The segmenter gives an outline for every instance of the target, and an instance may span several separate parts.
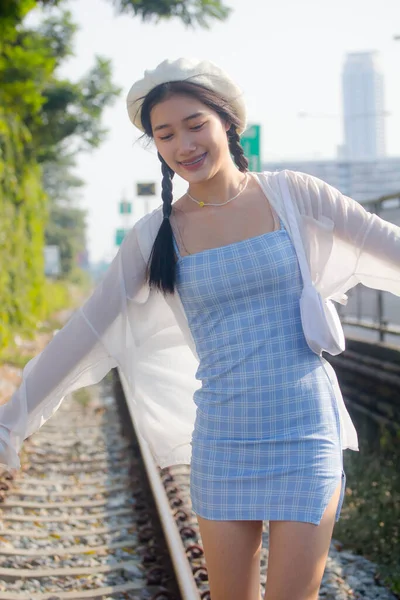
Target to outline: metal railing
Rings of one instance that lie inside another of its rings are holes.
[[[354,289],[349,291],[349,300],[355,299],[355,314],[345,314],[346,307],[339,305],[338,310],[342,325],[346,325],[366,329],[372,331],[377,332],[379,336],[379,342],[386,342],[386,335],[400,336],[400,324],[391,323],[385,314],[385,307],[384,298],[386,293],[379,290],[368,289],[369,295],[374,295],[374,301],[375,311],[372,316],[366,317],[363,306],[365,306],[364,298],[365,290],[362,286],[358,286]],[[400,316],[400,299],[395,299],[399,305],[398,312]]]
[[[345,325],[363,328],[372,331],[378,332],[380,342],[385,342],[387,334],[391,335],[400,336],[400,326],[391,325],[384,319],[378,320],[378,322],[370,322],[366,320],[362,320],[356,317],[349,316],[341,317],[342,325]]]

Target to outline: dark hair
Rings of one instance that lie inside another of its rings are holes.
[[[231,124],[227,134],[230,152],[239,170],[245,173],[248,169],[248,161],[244,155],[237,129],[241,124],[228,101],[209,89],[189,81],[178,81],[158,85],[149,92],[145,98],[142,106],[141,117],[142,125],[146,135],[152,138],[153,136],[150,118],[150,114],[153,107],[173,94],[183,94],[194,97],[217,113],[221,118]],[[173,197],[172,190],[172,180],[175,173],[166,163],[158,152],[163,177],[162,182],[163,220],[153,245],[147,268],[147,279],[149,286],[160,290],[164,293],[174,293],[176,277],[176,264],[173,241],[173,234],[169,218],[171,214]]]

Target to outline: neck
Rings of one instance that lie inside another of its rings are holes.
[[[206,204],[209,203],[222,203],[227,201],[238,192],[245,179],[245,174],[239,171],[234,167],[232,170],[220,171],[213,177],[206,181],[198,183],[193,183],[189,184],[188,192],[197,200]]]

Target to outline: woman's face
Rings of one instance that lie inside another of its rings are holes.
[[[151,125],[155,143],[158,151],[170,168],[189,183],[199,183],[211,178],[231,161],[227,136],[228,124],[223,122],[218,114],[198,100],[192,97],[184,95],[174,95],[154,106],[150,114]]]

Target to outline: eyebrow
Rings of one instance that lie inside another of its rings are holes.
[[[197,111],[199,112],[194,113],[183,119],[182,118],[182,122],[186,122],[190,120],[204,115],[205,113],[201,111]],[[154,128],[154,132],[170,127],[172,126],[169,124],[162,124],[160,125],[159,125]]]

